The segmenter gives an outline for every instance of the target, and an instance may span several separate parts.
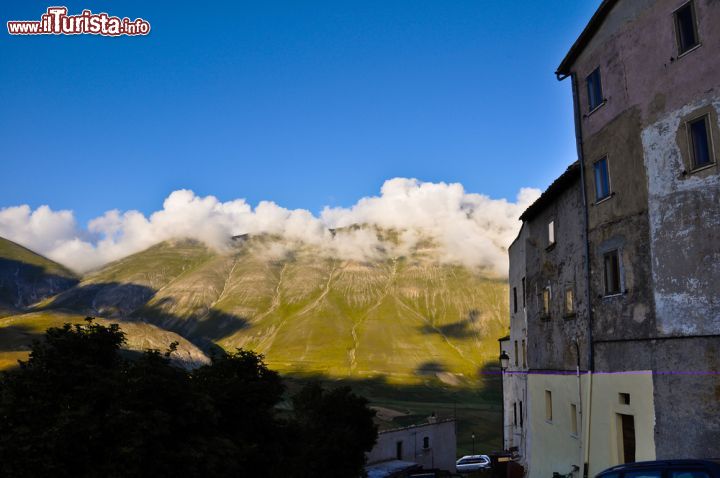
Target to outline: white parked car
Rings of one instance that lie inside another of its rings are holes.
[[[458,472],[470,472],[482,470],[486,469],[490,469],[491,463],[490,458],[486,455],[466,455],[459,459],[456,463],[456,468]]]

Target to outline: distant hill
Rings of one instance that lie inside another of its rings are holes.
[[[7,315],[70,288],[79,282],[79,277],[66,268],[7,239],[0,238],[0,317]]]
[[[371,262],[333,259],[316,247],[287,242],[276,236],[237,237],[227,251],[214,251],[200,243],[187,240],[168,241],[114,263],[86,276],[80,283],[43,304],[44,308],[70,310],[80,313],[145,321],[178,333],[206,349],[218,345],[226,349],[245,347],[264,353],[270,366],[285,372],[317,373],[337,377],[357,377],[385,376],[391,381],[404,382],[433,377],[454,385],[474,380],[479,370],[497,355],[497,337],[506,332],[507,288],[504,281],[484,277],[482,273],[457,265],[439,264],[438,252],[429,241],[404,256]]]

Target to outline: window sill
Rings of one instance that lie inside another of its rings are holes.
[[[596,206],[605,202],[613,198],[616,194],[615,192],[611,192],[611,193],[604,197],[596,201],[592,204],[592,206]]]
[[[713,168],[714,168],[718,165],[715,161],[704,166],[698,167],[693,169],[689,171],[683,171],[683,176],[691,175],[700,172]]]
[[[598,105],[587,113],[585,116],[585,118],[591,117],[590,116],[601,108],[607,103],[607,99],[603,99],[603,101]]]
[[[682,58],[687,55],[696,50],[702,46],[702,43],[698,43],[698,44],[679,54],[678,53],[677,60],[678,60]]]

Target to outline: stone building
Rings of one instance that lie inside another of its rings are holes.
[[[527,292],[527,338],[526,459],[529,476],[552,476],[552,472],[592,475],[611,465],[647,459],[720,457],[720,142],[720,2],[713,0],[605,0],[557,69],[558,79],[572,82],[576,119],[579,186],[568,186],[563,194],[552,193],[554,184],[523,216],[524,251],[520,255],[518,240],[510,250],[511,292],[524,276]],[[564,221],[555,222],[554,249],[548,246],[549,225],[561,210],[577,220],[574,230]],[[568,321],[564,316],[567,284],[573,280],[575,316]],[[503,380],[508,385],[515,374],[509,367]]]

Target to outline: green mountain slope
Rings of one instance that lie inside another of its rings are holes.
[[[506,330],[506,284],[457,265],[439,265],[432,245],[403,256],[381,261],[366,262],[332,259],[317,248],[305,245],[289,244],[276,237],[263,236],[238,239],[228,251],[218,252],[192,241],[165,242],[96,271],[72,289],[61,294],[46,306],[108,317],[128,317],[152,323],[178,333],[203,346],[215,344],[227,349],[246,347],[264,353],[270,366],[279,370],[342,377],[366,378],[379,375],[400,383],[436,377],[448,383],[472,382],[483,365],[497,356],[496,338]]]
[[[32,304],[70,288],[78,282],[78,277],[68,269],[13,242],[0,237],[0,317],[13,313]]]

